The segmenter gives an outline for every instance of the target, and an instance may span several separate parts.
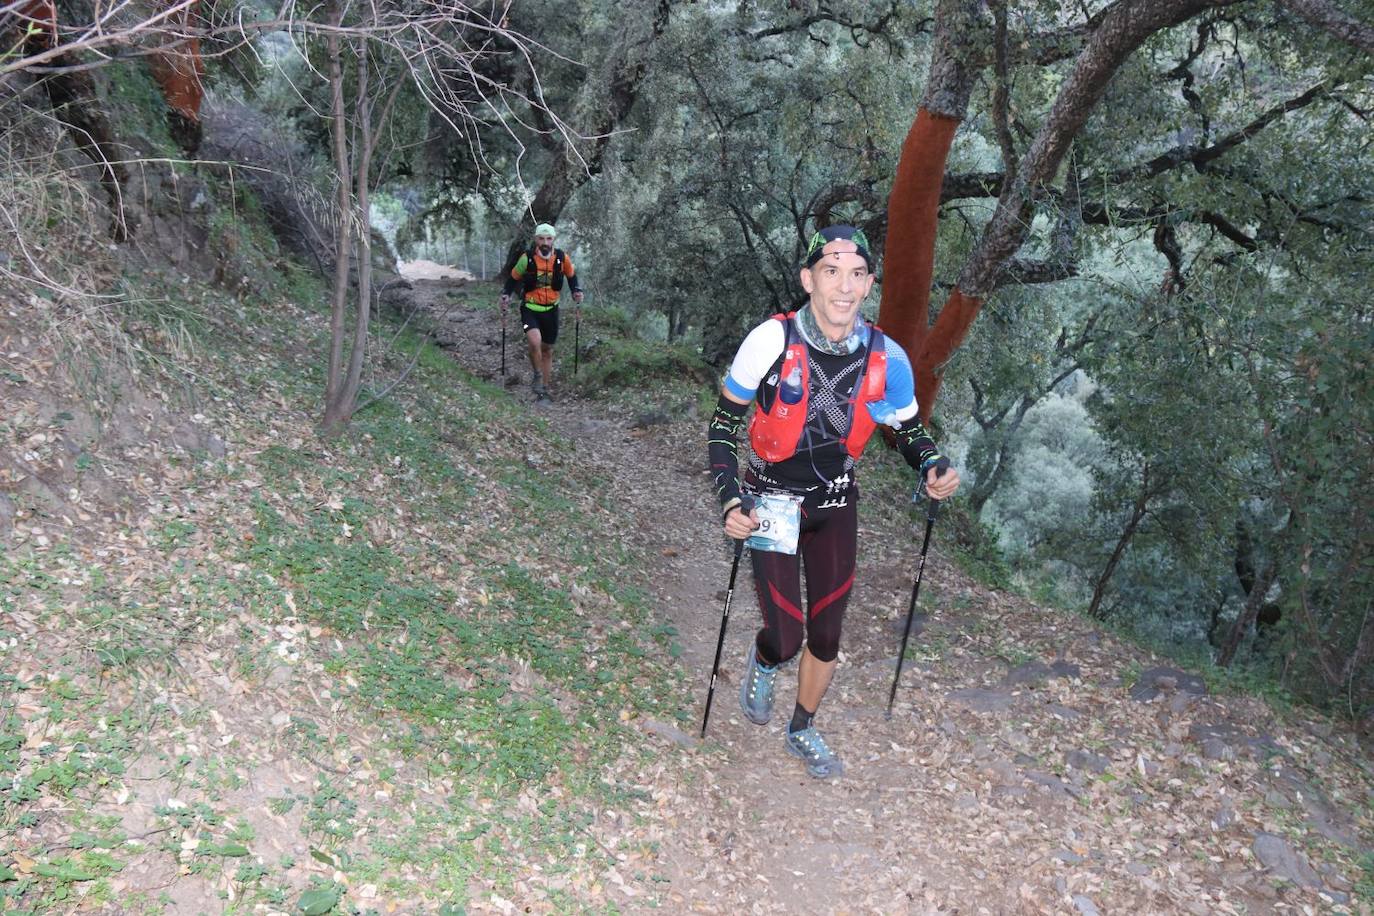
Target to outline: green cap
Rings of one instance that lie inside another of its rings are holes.
[[[553,225],[546,223],[540,223],[535,229],[534,236],[543,236],[556,237],[556,230]]]

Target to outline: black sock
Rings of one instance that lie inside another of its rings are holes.
[[[793,716],[788,728],[789,732],[795,733],[810,727],[814,716],[814,712],[809,712],[797,701],[794,711]]]

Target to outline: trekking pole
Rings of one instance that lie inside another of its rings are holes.
[[[503,310],[501,317],[501,367],[500,371],[503,381],[506,376],[506,316]]]
[[[929,498],[927,511],[925,532],[912,591],[894,678],[887,706],[886,716],[890,720],[914,617],[914,613],[923,576],[928,548],[933,527],[938,516],[940,501]],[[946,467],[936,466],[937,477],[942,476]]]
[[[576,377],[578,369],[580,350],[580,308],[578,308],[575,313],[574,357],[574,376]]]
[[[736,579],[744,544],[744,539],[737,539],[735,543],[734,553],[723,611],[718,639],[700,733],[700,737],[704,739],[715,689]],[[741,502],[741,510],[747,514],[752,508],[751,501],[746,499]]]

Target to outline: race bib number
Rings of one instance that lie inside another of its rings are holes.
[[[789,494],[762,494],[756,498],[755,511],[761,525],[744,543],[753,550],[795,554],[799,540],[802,497]]]

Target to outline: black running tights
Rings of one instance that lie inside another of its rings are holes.
[[[804,639],[812,655],[821,662],[832,662],[838,655],[842,623],[854,577],[857,539],[857,492],[851,491],[840,508],[804,510],[797,555],[752,550],[751,554],[755,583],[764,624],[756,636],[757,653],[763,663],[776,666],[799,653]],[[806,566],[807,614],[803,614],[801,596],[801,566]]]

